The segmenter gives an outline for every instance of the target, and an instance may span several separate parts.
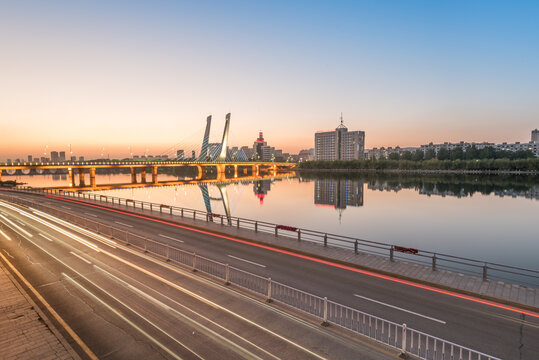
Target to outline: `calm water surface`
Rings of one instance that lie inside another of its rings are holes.
[[[346,176],[302,174],[297,177],[286,177],[278,179],[226,184],[226,189],[231,215],[350,236],[393,244],[537,269],[539,250],[539,183],[536,178],[519,178],[455,176],[451,177],[377,176],[370,175]],[[110,190],[97,192],[108,195],[190,208],[206,211],[202,189],[197,185],[174,186]],[[67,184],[67,177],[62,175],[4,176],[3,180],[17,180],[33,186],[62,186]],[[220,189],[215,185],[207,185],[211,208],[214,213],[225,213]],[[130,175],[118,174],[114,175],[97,175],[97,184],[129,183]],[[178,180],[176,176],[159,174],[159,181]]]

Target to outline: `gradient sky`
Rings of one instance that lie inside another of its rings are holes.
[[[314,146],[314,131],[336,128],[341,111],[348,129],[366,131],[366,147],[418,145],[432,141],[529,141],[531,130],[539,126],[539,1],[299,1],[192,1],[24,1],[0,2],[0,159],[43,154],[45,147],[66,151],[71,143],[75,154],[95,156],[103,151],[111,156],[128,157],[130,145],[135,154],[163,152],[176,143],[200,142],[207,114],[214,114],[213,140],[220,138],[225,113],[232,112],[230,141],[234,145],[251,145],[261,129],[270,145],[292,152]]]

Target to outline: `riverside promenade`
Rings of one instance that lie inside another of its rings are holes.
[[[539,313],[539,289],[495,280],[484,280],[480,277],[456,272],[439,269],[433,271],[431,267],[403,261],[391,261],[386,257],[360,252],[356,254],[354,251],[329,245],[328,246],[304,240],[299,241],[287,236],[274,236],[273,234],[225,225],[217,223],[175,215],[127,206],[86,199],[81,199],[65,196],[65,199],[87,202],[124,210],[134,213],[149,215],[156,218],[169,220],[194,227],[273,246],[278,248],[348,265],[362,269],[442,289],[528,309]]]
[[[44,360],[61,359],[80,359],[70,347],[65,339],[54,329],[52,324],[36,311],[36,306],[8,271],[0,258],[0,358],[5,360],[18,359],[37,359]]]

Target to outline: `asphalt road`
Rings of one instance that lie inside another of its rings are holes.
[[[291,316],[285,312],[230,290],[222,285],[214,284],[191,273],[145,257],[107,242],[91,239],[72,229],[67,229],[22,208],[15,207],[0,201],[0,245],[2,253],[24,276],[90,349],[91,353],[84,353],[79,344],[71,340],[73,347],[85,358],[92,358],[93,354],[100,359],[266,359],[364,359],[396,358],[398,353],[371,342],[362,342],[313,323]]]
[[[103,209],[41,197],[29,196],[34,200],[122,229],[222,262],[227,263],[251,272],[320,296],[325,296],[334,301],[398,323],[405,323],[410,327],[465,346],[506,359],[537,359],[539,352],[539,318],[472,301],[358,273],[265,249],[227,240],[221,237],[204,234],[140,218],[108,211]]]

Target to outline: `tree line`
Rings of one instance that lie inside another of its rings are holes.
[[[377,170],[392,169],[415,170],[468,170],[511,171],[539,171],[539,158],[534,156],[533,151],[513,151],[499,150],[489,146],[479,150],[473,145],[465,148],[459,147],[452,149],[442,148],[436,153],[434,149],[423,150],[419,149],[413,152],[407,151],[400,153],[395,152],[390,154],[387,159],[383,158],[376,159],[341,161],[309,161],[300,163],[298,168],[307,169],[368,169]]]

